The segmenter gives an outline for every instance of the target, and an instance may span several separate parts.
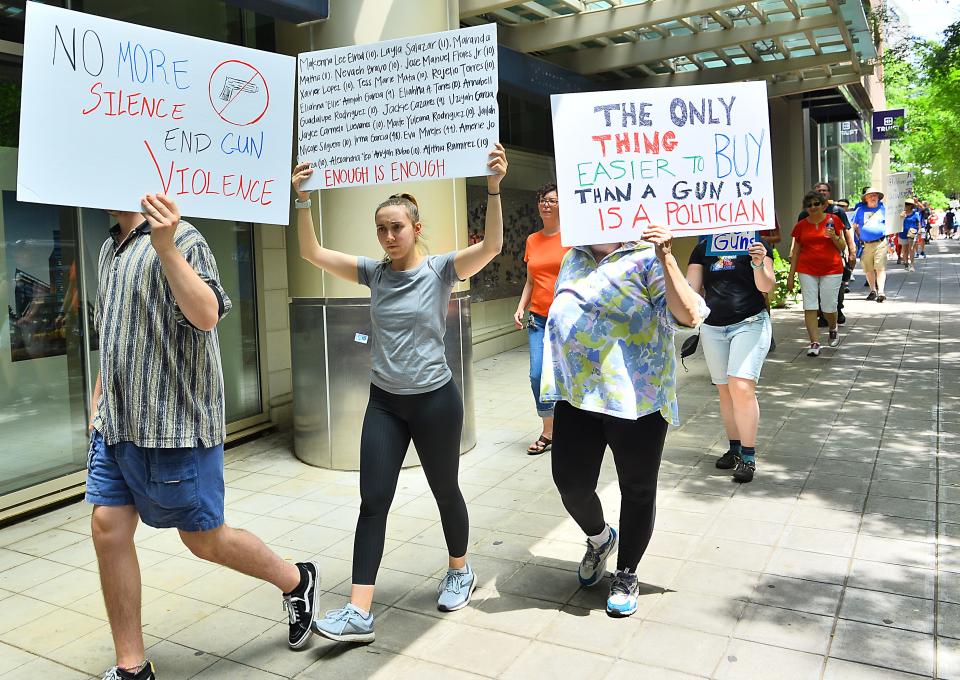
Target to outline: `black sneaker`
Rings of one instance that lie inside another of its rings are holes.
[[[819,327],[823,328],[828,327],[828,323],[826,319],[824,317],[820,316],[819,318],[818,316],[818,327]]]
[[[301,583],[293,592],[283,594],[283,607],[288,612],[289,624],[289,632],[288,643],[291,648],[296,649],[304,645],[312,633],[312,625],[317,613],[317,601],[319,597],[320,574],[318,565],[313,562],[303,562],[296,565],[300,571],[301,577]]]
[[[156,680],[155,671],[152,662],[146,661],[144,666],[138,673],[133,673],[115,666],[107,670],[103,675],[101,680]]]
[[[879,304],[880,303],[884,302],[886,298],[885,294],[879,294],[876,296],[876,300]]]
[[[738,458],[736,468],[733,473],[733,479],[744,484],[753,480],[756,468],[755,462],[746,462],[739,458]]]
[[[871,291],[868,295],[866,299],[868,301],[873,301],[877,299],[877,294],[875,291]]]
[[[845,316],[842,312],[838,312],[838,314],[837,321],[838,325],[844,325],[846,321],[846,317]]]
[[[737,454],[729,450],[726,453],[715,461],[716,468],[721,469],[731,469],[735,467],[739,458]]]

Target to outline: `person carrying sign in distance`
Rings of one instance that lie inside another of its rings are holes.
[[[301,258],[342,279],[371,287],[371,376],[370,395],[362,427],[360,449],[360,485],[361,503],[355,538],[350,602],[314,623],[315,632],[336,641],[371,642],[375,636],[371,611],[376,578],[384,548],[387,517],[408,445],[412,439],[438,507],[449,555],[448,570],[439,587],[438,610],[453,611],[467,606],[478,579],[466,559],[469,532],[467,508],[458,484],[459,450],[463,420],[463,403],[443,353],[446,312],[454,284],[479,272],[502,250],[503,234],[500,183],[508,170],[504,147],[497,142],[487,166],[495,173],[487,176],[488,202],[483,240],[461,250],[433,256],[421,252],[421,223],[417,201],[409,194],[393,195],[375,208],[376,235],[386,254],[380,261],[323,248],[318,241],[311,212],[309,194],[299,187],[314,172],[305,162],[294,167],[292,182],[296,197],[298,236]]]
[[[517,329],[523,328],[523,314],[529,309],[529,317],[527,323],[530,369],[529,375],[538,414],[542,420],[542,431],[539,439],[528,446],[527,454],[536,455],[549,451],[552,441],[554,404],[540,402],[540,380],[542,369],[544,327],[549,309],[553,299],[557,276],[563,256],[569,249],[561,244],[558,197],[556,184],[550,182],[537,190],[537,205],[544,228],[530,235],[526,239],[524,258],[527,272],[525,284],[513,319]]]
[[[838,290],[842,283],[844,265],[841,254],[847,246],[839,220],[835,215],[825,213],[826,202],[819,192],[811,191],[805,195],[803,206],[809,216],[795,224],[792,235],[791,265],[787,283],[788,292],[794,290],[796,276],[799,272],[804,314],[804,323],[810,340],[807,355],[811,357],[819,356],[820,350],[818,322],[818,309],[822,309],[828,323],[829,345],[834,348],[839,345],[837,318],[838,306]]]
[[[643,241],[574,247],[567,253],[560,268],[554,301],[547,319],[540,399],[556,402],[552,473],[564,506],[587,536],[587,549],[577,572],[581,584],[592,587],[602,580],[610,553],[620,544],[615,577],[612,582],[606,610],[611,617],[631,616],[637,609],[639,588],[636,570],[653,534],[657,479],[668,423],[679,424],[676,396],[676,362],[674,336],[678,327],[697,327],[708,311],[703,299],[688,285],[671,250],[672,234],[663,226],[649,226],[642,235]],[[612,449],[622,496],[619,532],[608,524],[596,490],[606,446]]]
[[[708,241],[702,241],[694,248],[689,260],[686,279],[695,291],[703,292],[710,314],[700,328],[701,343],[712,382],[718,388],[721,414],[729,441],[729,450],[714,463],[718,469],[734,469],[733,478],[739,482],[752,482],[756,468],[755,447],[760,414],[755,388],[770,345],[772,327],[764,296],[775,287],[771,246],[759,241],[750,244],[748,255],[714,256],[707,255]]]
[[[232,306],[220,282],[216,262],[201,232],[180,218],[176,204],[167,196],[148,194],[141,199],[144,213],[109,211],[117,221],[100,251],[98,292],[94,322],[100,337],[100,367],[94,390],[86,500],[94,505],[91,524],[102,589],[118,662],[104,674],[105,680],[153,680],[154,664],[146,660],[141,625],[141,576],[133,537],[139,520],[154,528],[177,527],[181,540],[195,556],[272,583],[280,589],[289,617],[289,645],[297,649],[310,637],[321,579],[316,563],[288,564],[251,533],[224,524],[224,396],[217,324]]]

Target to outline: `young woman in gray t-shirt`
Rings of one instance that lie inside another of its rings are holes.
[[[435,256],[424,255],[418,247],[422,228],[417,201],[409,194],[394,195],[376,207],[375,218],[378,238],[387,255],[381,261],[322,248],[316,236],[307,193],[300,190],[301,183],[313,173],[307,163],[296,165],[291,181],[298,196],[297,225],[301,256],[318,267],[345,280],[371,287],[371,387],[361,435],[360,466],[361,504],[355,539],[350,603],[314,622],[314,631],[332,640],[367,642],[374,640],[372,606],[375,580],[384,549],[387,514],[395,492],[402,463],[411,439],[415,444],[425,476],[437,502],[449,555],[448,571],[439,587],[438,610],[451,611],[467,606],[478,579],[466,561],[468,537],[468,512],[458,484],[459,447],[463,420],[462,400],[445,359],[443,340],[447,308],[454,283],[476,274],[501,251],[503,236],[500,184],[508,166],[503,146],[497,142],[487,165],[494,173],[487,176],[488,200],[484,240],[464,249]]]

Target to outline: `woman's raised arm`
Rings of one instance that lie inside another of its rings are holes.
[[[465,279],[477,273],[497,255],[501,252],[503,243],[503,222],[500,195],[500,184],[507,171],[507,162],[504,147],[498,141],[495,148],[490,154],[488,165],[496,174],[487,176],[488,199],[483,240],[457,252],[454,264],[459,279]]]
[[[358,260],[356,256],[325,248],[320,245],[316,233],[311,211],[309,207],[296,209],[297,232],[301,257],[316,266],[338,277],[354,283],[358,283]],[[300,190],[301,183],[313,173],[313,169],[306,163],[302,163],[295,166],[292,178],[293,187],[301,203],[309,199],[309,193]]]

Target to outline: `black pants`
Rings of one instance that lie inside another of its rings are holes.
[[[622,497],[620,519],[619,550],[617,568],[635,571],[651,539],[655,522],[657,479],[668,424],[658,412],[633,421],[581,410],[565,402],[558,402],[555,411],[552,463],[553,477],[567,511],[587,535],[596,535],[604,531],[605,521],[602,507],[596,491],[601,465],[607,445],[612,449]]]
[[[412,437],[429,485],[437,502],[449,554],[458,557],[465,555],[468,541],[468,518],[466,506],[458,484],[459,450],[463,418],[463,405],[459,391],[452,380],[441,387],[425,394],[405,395],[392,394],[372,385],[362,428],[360,454],[360,481],[361,503],[355,538],[352,583],[373,586],[383,553],[388,512],[395,494],[402,463]]]

